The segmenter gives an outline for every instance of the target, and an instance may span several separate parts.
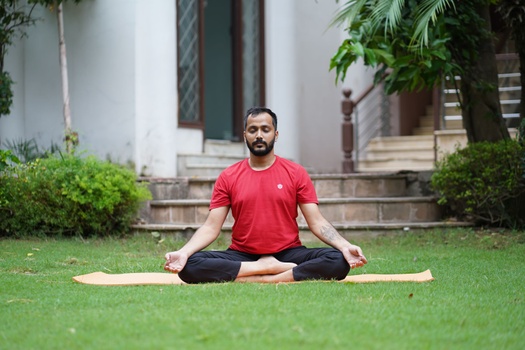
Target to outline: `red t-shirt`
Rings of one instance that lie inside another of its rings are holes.
[[[225,169],[219,176],[215,184],[210,206],[210,210],[220,207],[229,205],[235,220],[232,230],[232,238],[231,249],[253,254],[272,254],[283,250],[301,245],[297,221],[299,203],[318,203],[317,196],[312,182],[306,170],[301,166],[289,160],[276,156],[275,162],[267,169],[260,171],[253,170],[249,165],[248,158]]]

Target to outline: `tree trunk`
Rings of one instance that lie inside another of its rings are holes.
[[[57,7],[57,16],[59,40],[59,58],[62,84],[63,106],[63,110],[65,133],[65,137],[66,149],[69,154],[72,150],[74,142],[75,144],[74,136],[72,132],[70,107],[69,98],[68,76],[67,61],[63,17],[63,8],[61,2]]]
[[[465,75],[461,77],[462,112],[463,124],[467,134],[468,142],[477,142],[486,141],[495,142],[501,140],[511,138],[502,115],[498,86],[497,68],[494,44],[492,40],[480,40],[478,51],[478,58],[471,69],[467,69]],[[489,31],[490,29],[490,21],[489,6],[478,6],[479,15],[484,19]]]

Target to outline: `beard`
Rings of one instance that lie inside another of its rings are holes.
[[[246,144],[251,153],[255,156],[261,156],[259,157],[265,156],[270,153],[273,149],[274,148],[275,138],[273,138],[270,142],[269,144],[264,141],[256,141],[251,144],[249,144],[246,140]],[[259,144],[262,144],[266,146],[265,148],[257,149],[254,147]]]

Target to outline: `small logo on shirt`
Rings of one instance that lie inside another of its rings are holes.
[[[277,187],[280,191],[283,187],[283,185],[282,184],[278,184]]]

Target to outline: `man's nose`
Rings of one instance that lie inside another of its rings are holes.
[[[262,133],[259,129],[259,131],[257,131],[256,135],[256,139],[262,139]]]

